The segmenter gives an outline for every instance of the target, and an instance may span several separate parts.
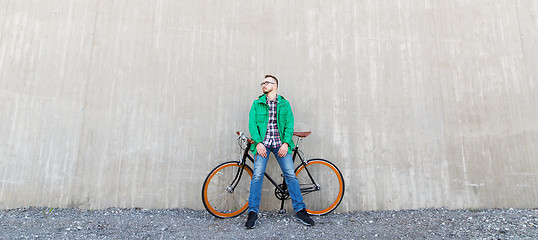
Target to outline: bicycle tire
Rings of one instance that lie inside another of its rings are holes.
[[[295,173],[300,183],[303,195],[303,200],[306,205],[306,210],[309,214],[318,216],[325,215],[335,210],[341,202],[344,196],[345,186],[344,179],[339,169],[334,164],[327,160],[323,159],[311,159],[306,162],[306,167],[320,188],[319,190],[305,193],[303,189],[309,186],[314,187],[310,178],[303,164],[300,165],[296,168]]]
[[[248,202],[250,181],[252,177],[253,173],[252,169],[247,165],[244,166],[243,173],[239,182],[233,192],[228,191],[228,187],[232,184],[237,172],[241,166],[238,161],[230,161],[221,164],[214,168],[207,176],[202,187],[202,201],[207,211],[216,217],[221,218],[230,218],[238,216],[244,212],[248,207]]]

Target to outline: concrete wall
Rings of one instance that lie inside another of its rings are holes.
[[[342,169],[347,185],[345,198],[339,210],[399,209],[433,207],[470,208],[508,207],[538,207],[538,88],[538,0],[385,1],[198,1],[84,0],[74,1],[0,0],[0,208],[35,206],[94,208],[119,207],[167,208],[182,207],[201,209],[200,190],[206,174],[218,163],[239,158],[234,131],[247,131],[248,113],[252,100],[260,94],[259,83],[267,72],[280,78],[280,93],[291,101],[296,121],[296,130],[310,130],[314,133],[302,144],[309,157],[323,157],[331,160]],[[264,210],[277,208],[268,184],[263,194]],[[278,172],[277,163],[271,162],[269,172]]]

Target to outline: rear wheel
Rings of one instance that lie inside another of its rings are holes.
[[[213,215],[220,218],[229,218],[238,216],[246,210],[248,206],[248,202],[250,181],[253,175],[251,168],[247,165],[244,166],[241,177],[237,175],[241,169],[239,162],[231,161],[222,164],[218,166],[209,173],[204,182],[202,189],[202,198],[205,208]]]
[[[344,195],[345,186],[343,176],[337,167],[329,161],[322,159],[312,159],[307,161],[306,170],[304,165],[300,165],[295,171],[301,187],[301,191],[303,195],[303,199],[306,205],[306,211],[312,215],[324,215],[329,213],[336,209],[342,200]],[[315,182],[313,182],[308,173],[309,172]]]

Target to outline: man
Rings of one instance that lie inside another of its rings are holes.
[[[252,154],[255,154],[254,173],[251,181],[249,201],[249,212],[247,221],[245,225],[248,229],[254,228],[257,221],[261,197],[261,192],[264,175],[269,155],[272,152],[275,156],[283,173],[292,202],[293,208],[296,213],[295,218],[302,223],[308,226],[314,225],[314,221],[309,216],[305,208],[298,181],[294,173],[294,167],[291,155],[294,144],[292,139],[294,128],[294,117],[289,102],[284,98],[277,94],[278,86],[278,82],[277,78],[271,75],[266,75],[264,80],[261,84],[262,88],[264,94],[254,101],[249,114],[249,131],[251,136],[255,143],[251,147]]]

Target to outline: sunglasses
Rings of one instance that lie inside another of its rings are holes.
[[[276,84],[273,82],[265,81],[263,82],[259,85],[263,86],[271,84]]]

